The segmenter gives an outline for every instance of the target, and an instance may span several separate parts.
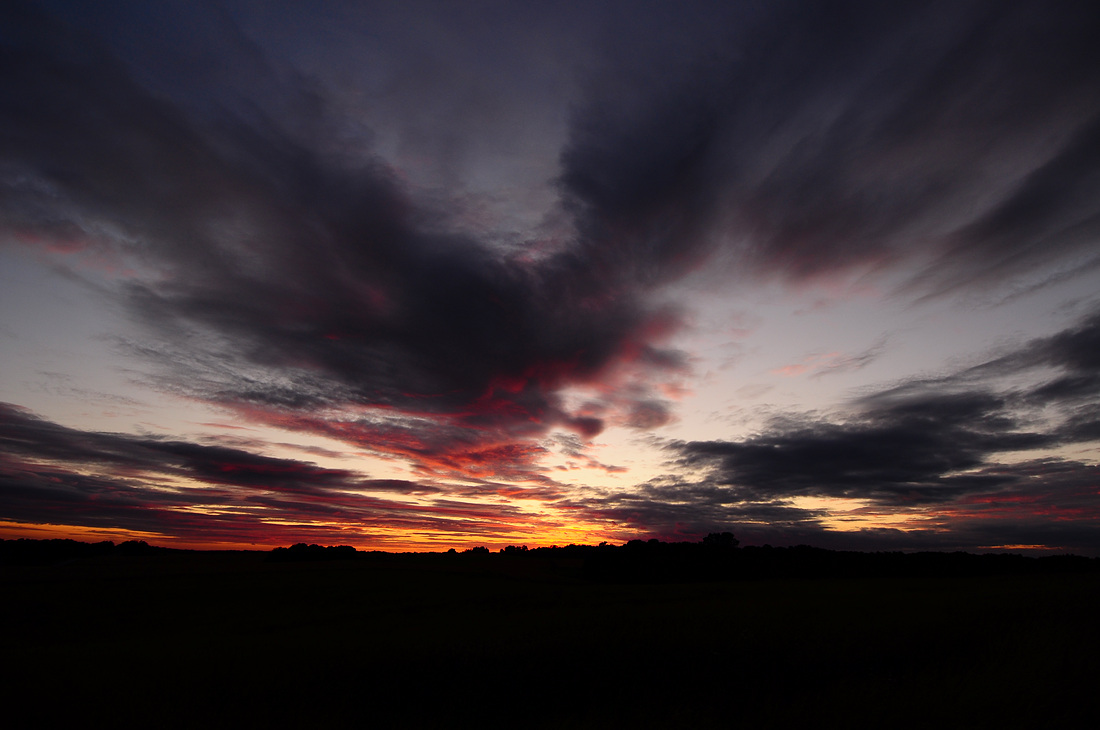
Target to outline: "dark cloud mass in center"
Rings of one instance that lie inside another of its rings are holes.
[[[655,431],[676,419],[668,384],[691,373],[691,356],[670,343],[691,317],[668,292],[685,278],[705,273],[736,288],[760,281],[801,287],[862,271],[895,278],[893,295],[921,301],[1043,276],[1070,277],[1100,264],[1100,7],[1091,2],[875,2],[486,4],[477,13],[447,3],[272,5],[233,2],[93,5],[15,1],[0,9],[0,233],[4,245],[34,250],[105,295],[139,327],[118,343],[151,386],[262,424],[323,436],[408,464],[424,479],[460,478],[558,488],[540,464],[552,430],[568,430],[587,443],[609,428]],[[972,370],[881,389],[838,420],[794,414],[743,440],[677,441],[667,446],[679,468],[705,472],[707,487],[773,506],[796,496],[861,498],[882,506],[944,505],[1022,480],[994,468],[997,454],[1035,452],[1097,439],[1095,318]],[[91,434],[73,441],[12,409],[6,452],[39,463],[102,463],[152,473],[164,468],[218,485],[229,479],[210,447]],[[329,490],[355,476],[233,452],[233,488]],[[545,207],[526,229],[478,209],[508,195],[519,168],[539,178]],[[545,117],[529,134],[561,135],[556,158],[507,124],[542,104],[562,109],[560,129]],[[636,529],[703,530],[743,518],[700,508],[666,524],[636,513]],[[596,519],[613,518],[618,498],[555,494]],[[1043,368],[1060,374],[1026,391],[991,381]],[[510,167],[478,152],[491,135],[527,166]],[[504,187],[478,197],[463,186],[495,173]]]
[[[122,282],[119,293],[132,313],[159,338],[147,354],[160,358],[174,384],[218,403],[281,412],[353,405],[374,406],[445,420],[454,426],[522,437],[560,424],[591,436],[600,421],[563,412],[555,394],[563,385],[593,379],[614,360],[646,344],[647,329],[669,315],[646,305],[644,283],[616,258],[635,249],[630,239],[607,253],[607,242],[580,240],[537,261],[498,250],[467,235],[438,230],[391,169],[375,157],[336,156],[318,148],[326,125],[324,103],[296,84],[277,89],[285,98],[242,113],[229,107],[205,114],[139,85],[130,70],[80,29],[31,9],[13,9],[28,35],[8,51],[6,78],[13,88],[4,112],[12,133],[4,151],[16,167],[10,224],[18,235],[71,237],[73,246],[110,248],[108,255],[133,255],[152,275]],[[668,254],[653,251],[641,268],[660,268]],[[256,49],[229,48],[229,61]]]

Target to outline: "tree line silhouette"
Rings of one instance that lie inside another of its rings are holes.
[[[381,551],[361,551],[349,545],[327,546],[302,543],[272,549],[264,558],[275,563],[384,559],[399,556],[450,561],[469,561],[482,566],[501,565],[566,570],[592,581],[663,582],[801,577],[882,577],[955,576],[1100,572],[1100,559],[1066,554],[1034,557],[1013,553],[921,552],[864,552],[831,550],[802,545],[789,547],[741,546],[732,532],[711,533],[699,542],[666,542],[656,539],[634,539],[622,545],[609,544],[536,547],[509,545],[494,553],[483,545],[440,553],[389,553]],[[0,565],[55,565],[82,559],[113,556],[155,556],[189,551],[153,546],[143,541],[85,543],[69,539],[21,540],[0,540]]]
[[[123,555],[128,556],[137,556],[160,555],[182,551],[150,545],[145,540],[131,540],[117,544],[112,541],[89,543],[68,539],[48,539],[40,540],[20,538],[12,540],[0,540],[0,565],[46,565],[88,558]]]

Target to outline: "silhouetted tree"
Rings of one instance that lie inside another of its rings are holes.
[[[704,545],[709,547],[726,548],[734,548],[739,544],[739,540],[734,537],[733,533],[727,531],[720,533],[711,533],[706,536],[703,541]]]
[[[131,540],[123,542],[116,547],[117,552],[124,555],[148,555],[157,552],[157,548],[150,546],[145,540]]]

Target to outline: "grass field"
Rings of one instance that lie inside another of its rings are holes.
[[[513,727],[517,728],[720,727],[1088,727],[1100,719],[1100,577],[1097,573],[959,578],[774,579],[674,584],[592,583],[570,563],[510,560],[504,556],[394,555],[365,560],[275,564],[259,553],[179,553],[161,556],[93,558],[56,566],[1,568],[5,709],[13,727],[108,725],[155,727]]]

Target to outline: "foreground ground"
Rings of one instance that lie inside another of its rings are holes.
[[[93,725],[160,727],[686,727],[1098,727],[1100,664],[1100,574],[1088,573],[972,577],[782,578],[680,583],[592,581],[568,561],[524,561],[501,556],[380,556],[362,560],[272,564],[260,553],[177,553],[166,555],[96,557],[47,566],[10,566],[0,569],[4,712],[12,727]]]

